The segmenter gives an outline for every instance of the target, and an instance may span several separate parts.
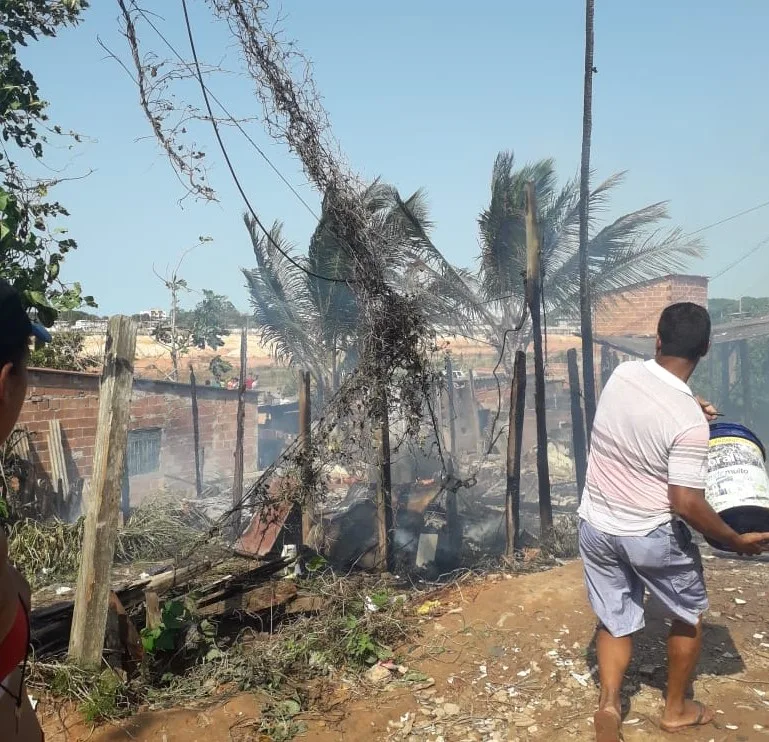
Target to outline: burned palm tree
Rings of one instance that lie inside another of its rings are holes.
[[[536,191],[542,246],[541,266],[544,300],[548,311],[561,318],[576,319],[579,315],[579,183],[575,178],[558,187],[554,161],[548,158],[515,170],[513,152],[501,152],[496,158],[492,173],[490,204],[481,213],[478,220],[480,233],[480,278],[483,296],[504,316],[500,326],[511,327],[510,314],[515,314],[523,299],[523,278],[526,268],[526,250],[524,212],[526,182],[533,181]],[[690,259],[702,256],[700,242],[686,238],[678,228],[663,230],[660,225],[668,216],[666,202],[656,203],[624,215],[601,227],[598,218],[606,209],[611,193],[623,180],[624,172],[610,177],[590,193],[590,229],[588,265],[592,298],[597,305],[608,292],[682,269]]]

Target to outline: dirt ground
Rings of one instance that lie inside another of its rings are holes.
[[[357,742],[361,740],[466,741],[592,740],[592,710],[596,697],[593,644],[594,620],[586,600],[578,561],[549,571],[519,576],[497,575],[448,589],[430,616],[421,619],[421,637],[401,650],[400,659],[409,669],[425,674],[416,683],[404,684],[395,670],[377,686],[370,683],[341,684],[318,695],[319,712],[304,717],[308,728],[302,738],[319,742]],[[650,607],[646,629],[639,638],[626,689],[628,707],[623,731],[628,742],[676,739],[710,742],[769,740],[769,561],[719,559],[704,551],[712,606],[705,625],[705,648],[694,685],[695,696],[717,710],[717,724],[672,737],[657,730],[664,676],[666,626]],[[47,742],[224,742],[269,741],[255,732],[261,703],[254,695],[243,695],[207,710],[178,710],[137,715],[120,726],[86,729],[58,709],[41,703]]]

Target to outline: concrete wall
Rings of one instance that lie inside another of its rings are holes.
[[[63,444],[71,482],[91,477],[97,424],[99,380],[98,375],[35,369],[29,371],[29,390],[18,424],[31,432],[30,446],[33,460],[40,465],[38,476],[51,476],[51,462],[48,444],[49,420],[56,419],[61,423]],[[131,478],[131,502],[135,504],[162,485],[191,492],[195,487],[193,438],[190,385],[161,381],[135,380],[131,402],[131,430],[159,429],[160,433],[160,454],[158,471]],[[231,476],[233,471],[236,427],[237,391],[202,386],[198,388],[199,423],[204,477]],[[244,448],[245,470],[251,472],[256,470],[256,394],[249,392],[246,396],[246,412]]]
[[[645,282],[608,295],[595,312],[594,332],[599,335],[654,335],[661,312],[669,305],[678,302],[687,300],[707,307],[708,299],[708,278],[700,276],[681,276],[677,275]]]

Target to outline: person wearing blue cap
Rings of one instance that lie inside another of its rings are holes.
[[[43,734],[26,692],[25,677],[30,650],[30,624],[29,617],[31,593],[28,583],[9,561],[7,537],[0,527],[0,738],[5,742],[42,742]],[[46,329],[30,320],[24,308],[20,294],[5,281],[0,280],[0,446],[6,441],[16,425],[27,391],[27,363],[31,339],[48,343],[52,338]]]

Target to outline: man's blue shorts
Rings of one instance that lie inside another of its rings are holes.
[[[660,526],[645,536],[614,536],[598,530],[582,519],[579,528],[579,544],[589,599],[593,609],[603,626],[615,637],[631,635],[644,627],[644,596],[646,591],[658,601],[670,617],[694,626],[708,607],[708,601],[699,549],[692,539],[691,533],[684,523],[676,521]]]

